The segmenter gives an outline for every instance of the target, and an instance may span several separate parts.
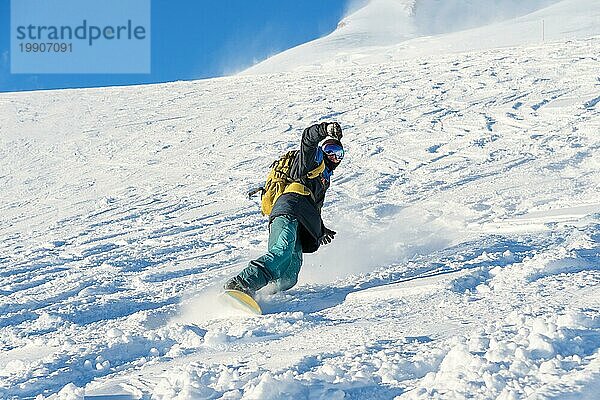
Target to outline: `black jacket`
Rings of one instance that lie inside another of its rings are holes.
[[[302,195],[295,193],[285,193],[278,198],[273,207],[270,217],[270,223],[276,216],[289,215],[296,217],[300,223],[299,233],[304,253],[313,253],[319,248],[319,239],[323,234],[323,222],[321,218],[321,210],[326,192],[329,187],[331,171],[327,169],[314,179],[310,179],[305,176],[321,164],[323,154],[319,147],[319,142],[327,138],[326,127],[326,122],[308,127],[303,131],[300,150],[297,157],[292,164],[290,174],[292,178],[299,181],[312,191],[313,196]]]

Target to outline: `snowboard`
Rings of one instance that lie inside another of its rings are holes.
[[[262,311],[260,306],[252,297],[247,294],[237,290],[227,289],[222,293],[222,297],[224,298],[234,307],[243,311],[256,315],[262,315]]]

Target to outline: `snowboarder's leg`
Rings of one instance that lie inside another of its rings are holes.
[[[269,244],[269,248],[267,253],[257,259],[250,262],[248,267],[243,270],[235,279],[241,280],[251,291],[257,291],[268,283],[278,280],[289,266],[296,247],[296,243],[298,236],[298,221],[294,217],[288,216],[280,216],[273,219],[270,227]]]
[[[289,289],[296,285],[298,278],[303,259],[302,258],[302,245],[299,237],[297,237],[296,244],[288,267],[282,274],[280,279],[276,283],[279,291],[284,291]]]

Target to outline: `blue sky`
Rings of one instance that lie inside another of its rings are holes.
[[[276,53],[322,36],[332,31],[347,9],[348,0],[262,0],[258,1],[236,0],[152,0],[151,43],[152,58],[151,74],[35,74],[10,74],[10,0],[0,0],[0,92],[59,88],[88,87],[148,83],[197,79],[227,75],[236,72]]]

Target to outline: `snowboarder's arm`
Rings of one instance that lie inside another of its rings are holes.
[[[320,162],[317,158],[318,144],[328,136],[327,129],[328,123],[325,122],[313,125],[305,129],[302,136],[300,151],[300,157],[298,167],[298,176],[303,176],[318,166]]]

